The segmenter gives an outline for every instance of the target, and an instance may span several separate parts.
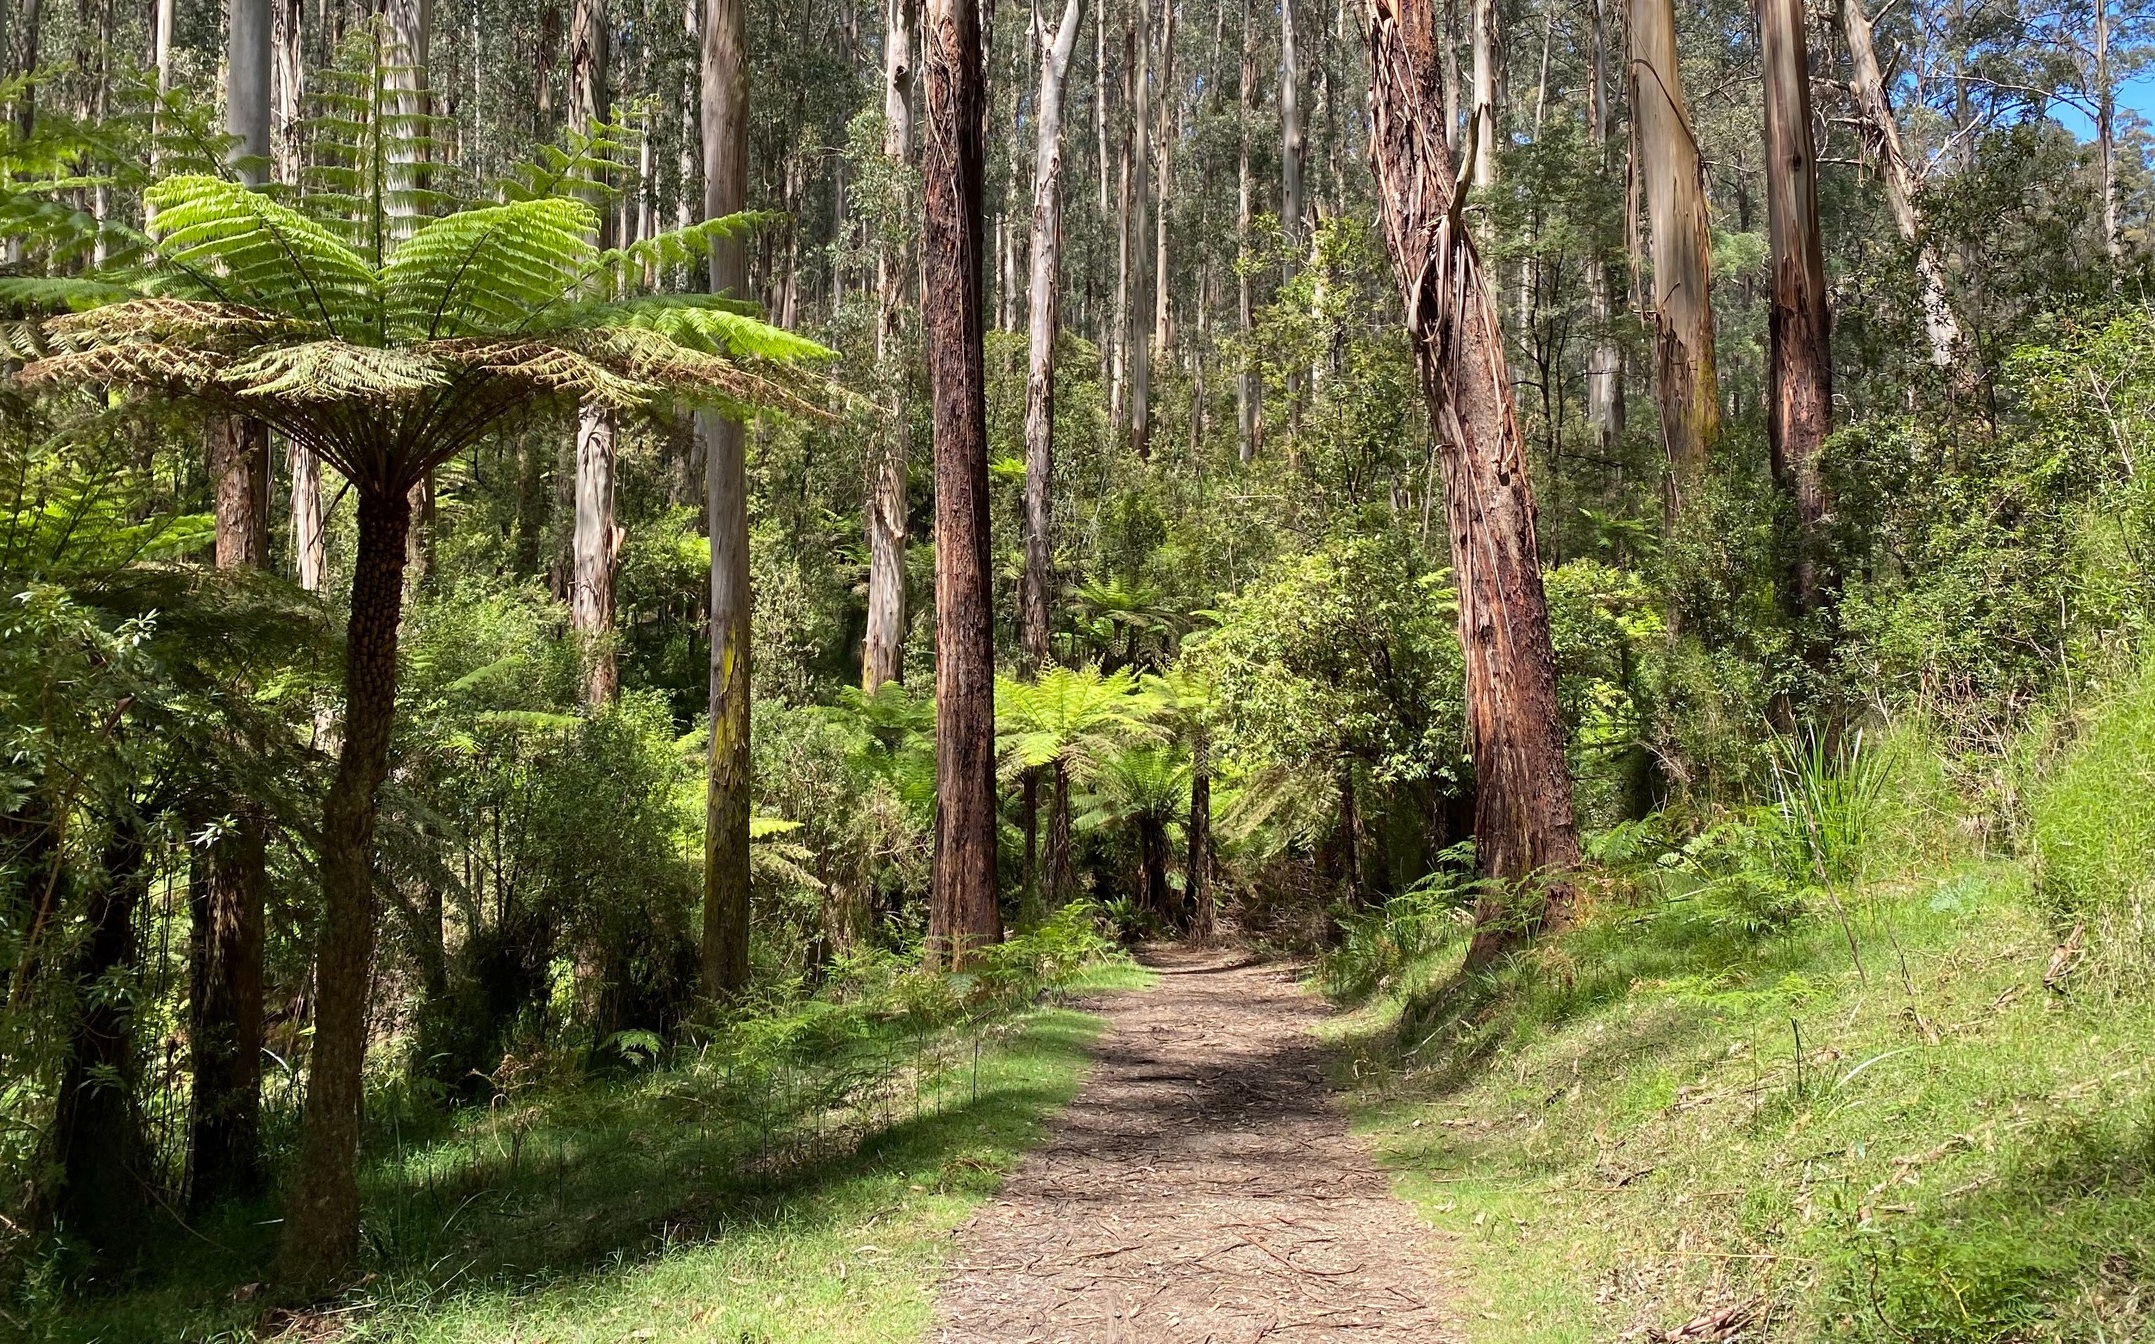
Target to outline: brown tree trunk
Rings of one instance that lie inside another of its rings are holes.
[[[996,884],[997,816],[994,756],[994,663],[981,291],[984,85],[977,0],[929,0],[923,40],[927,83],[927,131],[924,157],[926,278],[923,311],[933,402],[935,472],[937,829],[927,952],[930,965],[963,966],[978,947],[1001,940]]]
[[[149,1229],[151,1151],[138,1102],[141,1069],[133,1020],[133,995],[98,993],[98,987],[133,969],[139,960],[137,916],[147,878],[143,835],[138,822],[131,816],[118,819],[104,853],[104,876],[87,904],[87,936],[75,957],[73,977],[82,1007],[73,1028],[51,1124],[52,1155],[61,1175],[52,1213],[61,1230],[86,1242],[107,1263],[122,1263],[143,1246]]]
[[[1710,296],[1709,230],[1702,163],[1682,89],[1672,0],[1630,0],[1630,85],[1642,156],[1638,169],[1643,180],[1650,226],[1656,335],[1656,387],[1665,449],[1670,468],[1669,496],[1672,518],[1685,490],[1704,469],[1722,428],[1713,345],[1714,327]]]
[[[1049,909],[1059,908],[1076,894],[1074,869],[1073,820],[1069,773],[1065,762],[1058,758],[1052,768],[1052,789],[1045,863]]]
[[[702,967],[705,992],[714,998],[729,998],[746,989],[749,976],[750,872],[750,632],[749,539],[743,426],[713,411],[698,412],[699,428],[705,437],[711,570],[710,750],[707,787]],[[747,75],[743,0],[705,0],[702,52],[702,104],[706,218],[725,217],[744,208],[747,177]],[[743,298],[747,293],[746,257],[738,241],[721,241],[712,249],[710,271],[711,291]]]
[[[1243,48],[1239,87],[1240,115],[1238,159],[1237,269],[1237,326],[1244,348],[1237,383],[1238,455],[1242,464],[1253,462],[1260,440],[1260,392],[1254,355],[1249,349],[1254,322],[1254,312],[1249,252],[1251,244],[1252,208],[1251,138],[1256,106],[1257,53],[1256,30],[1251,20],[1249,0],[1243,0]]]
[[[189,894],[191,974],[189,1038],[193,1084],[188,1203],[198,1212],[226,1199],[257,1193],[263,1180],[259,1148],[259,1101],[261,1078],[264,912],[266,889],[265,822],[258,809],[241,805],[234,811],[232,830],[219,837],[195,872]]]
[[[1185,862],[1185,903],[1188,911],[1191,936],[1199,941],[1209,941],[1215,934],[1214,898],[1210,882],[1210,793],[1209,736],[1201,722],[1193,731],[1191,799],[1187,828],[1187,856]]]
[[[1061,175],[1061,130],[1063,88],[1082,15],[1082,0],[1067,0],[1062,22],[1052,35],[1042,34],[1038,93],[1035,101],[1036,143],[1030,256],[1029,321],[1029,361],[1026,415],[1025,547],[1020,609],[1022,645],[1030,670],[1036,673],[1049,659],[1050,610],[1054,585],[1052,506],[1055,381],[1055,350],[1059,333],[1059,264],[1062,236]]]
[[[1769,431],[1775,474],[1795,499],[1800,529],[1796,576],[1797,598],[1805,611],[1817,610],[1822,598],[1823,526],[1830,504],[1818,462],[1832,414],[1830,331],[1817,204],[1809,62],[1805,37],[1803,0],[1758,0],[1765,104],[1764,124],[1771,266]]]
[[[1577,866],[1579,855],[1546,606],[1539,568],[1533,499],[1494,302],[1478,256],[1461,222],[1442,117],[1438,36],[1429,0],[1365,0],[1365,30],[1373,65],[1371,153],[1384,225],[1445,470],[1446,517],[1458,587],[1458,630],[1466,667],[1467,720],[1477,784],[1475,829],[1478,865],[1484,876],[1506,883],[1478,902],[1470,963],[1485,963],[1530,928],[1536,913],[1520,910],[1509,884],[1543,871],[1560,874]],[[1537,918],[1545,929],[1563,923],[1571,893],[1559,876]]]
[[[188,1202],[196,1209],[259,1189],[261,1178],[257,1122],[260,1089],[266,820],[260,807],[242,796],[226,798],[233,825],[215,841],[202,872],[205,881],[190,890],[190,946],[193,973],[187,1030],[193,1054]],[[268,431],[260,422],[220,415],[210,421],[208,454],[215,495],[216,561],[219,570],[260,569],[267,563]]]
[[[872,464],[865,508],[869,559],[867,624],[863,649],[862,688],[870,693],[902,675],[907,615],[905,565],[909,512],[910,417],[907,404],[908,364],[898,346],[908,283],[916,275],[905,248],[888,236],[881,240],[878,257],[877,373],[887,399],[884,429]],[[913,136],[914,30],[918,20],[918,0],[885,0],[885,157],[894,167],[911,161]]]
[[[1952,366],[1962,335],[1946,294],[1944,265],[1933,247],[1921,237],[1915,202],[1916,183],[1903,149],[1874,45],[1871,24],[1859,0],[1841,0],[1844,33],[1851,54],[1851,91],[1875,157],[1891,212],[1903,241],[1914,248],[1925,326],[1933,365],[1942,369]]]
[[[360,489],[359,532],[345,650],[346,705],[341,758],[324,806],[319,854],[324,909],[316,942],[315,1025],[299,1151],[288,1192],[279,1256],[279,1276],[302,1289],[326,1287],[351,1269],[359,1250],[359,1196],[356,1170],[361,1132],[369,982],[375,933],[373,850],[378,791],[387,774],[397,686],[397,649],[411,508],[404,484]]]

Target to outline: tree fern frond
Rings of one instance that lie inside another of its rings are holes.
[[[539,339],[491,340],[480,338],[451,338],[413,348],[473,370],[526,383],[543,392],[575,397],[578,401],[626,411],[645,405],[664,391],[663,385],[636,377],[623,360],[620,372],[604,361],[564,344]]]
[[[453,373],[421,352],[408,348],[392,349],[355,345],[337,339],[267,349],[225,369],[220,380],[239,396],[309,402],[388,400],[448,385]]]
[[[551,197],[467,210],[431,222],[402,243],[383,270],[387,322],[395,332],[420,339],[507,332],[522,326],[530,313],[556,300],[564,285],[587,268],[595,251],[586,236],[597,228],[597,212],[574,198]]]
[[[136,286],[113,280],[88,277],[23,275],[0,275],[0,305],[51,311],[62,308],[78,311],[124,301],[140,294]]]
[[[159,181],[145,196],[158,212],[152,230],[161,262],[194,277],[217,297],[286,315],[313,318],[348,338],[377,327],[377,282],[373,270],[362,257],[315,220],[241,184],[203,175],[188,175]]]
[[[596,270],[609,277],[658,273],[692,265],[707,258],[713,246],[723,241],[742,240],[762,230],[784,224],[788,218],[783,213],[766,211],[744,211],[659,233],[626,246],[605,251],[596,257]]]

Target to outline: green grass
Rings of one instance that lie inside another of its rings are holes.
[[[1423,959],[1335,1027],[1354,1064],[1356,1120],[1469,1277],[1460,1315],[1476,1343],[1607,1340],[1639,1325],[1675,1326],[1726,1299],[1763,1299],[1772,1339],[1968,1341],[2155,1339],[2155,1015],[2148,996],[2047,992],[2041,981],[2056,935],[2037,913],[2024,864],[1956,855],[1950,838],[1850,900],[1848,931],[1826,910],[1780,933],[1741,935],[1688,899],[1603,911],[1586,926],[1486,981],[1453,983],[1455,956]]]
[[[725,1344],[856,1344],[918,1340],[929,1323],[933,1288],[952,1230],[997,1184],[1081,1083],[1100,1019],[1068,1008],[1045,1008],[1022,1015],[986,1038],[975,1079],[969,1048],[912,1103],[908,1092],[861,1143],[825,1144],[825,1157],[779,1164],[773,1142],[711,1119],[718,1080],[691,1067],[561,1093],[510,1111],[468,1113],[450,1130],[383,1154],[366,1175],[366,1230],[374,1274],[312,1326],[342,1325],[340,1339],[401,1344],[721,1341]],[[274,1209],[236,1210],[131,1288],[42,1315],[31,1337],[70,1343],[240,1339],[269,1322],[248,1286],[264,1272]],[[1088,970],[1077,989],[1142,988],[1150,974],[1125,963]]]

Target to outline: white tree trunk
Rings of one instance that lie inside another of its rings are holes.
[[[1036,128],[1028,323],[1029,355],[1026,420],[1025,561],[1020,607],[1022,641],[1028,663],[1036,670],[1047,661],[1053,586],[1052,491],[1055,376],[1054,358],[1059,328],[1059,258],[1062,230],[1060,190],[1063,87],[1083,14],[1082,0],[1066,0],[1064,16],[1052,35],[1040,34],[1041,53],[1035,113]]]
[[[906,626],[905,551],[908,537],[909,415],[905,392],[907,363],[899,348],[900,325],[906,306],[906,280],[917,273],[897,241],[885,237],[878,248],[877,374],[886,396],[885,430],[871,464],[864,511],[869,554],[867,630],[864,636],[862,686],[869,693],[902,674]],[[884,153],[893,166],[910,162],[913,138],[914,34],[918,16],[917,0],[885,0],[884,87],[885,134]]]
[[[1915,249],[1923,316],[1933,364],[1944,369],[1952,364],[1962,336],[1946,294],[1944,267],[1935,250],[1921,236],[1914,202],[1915,180],[1903,148],[1874,47],[1871,24],[1861,8],[1861,0],[1842,0],[1842,18],[1852,66],[1852,89],[1859,114],[1863,118],[1894,220],[1903,240]]]

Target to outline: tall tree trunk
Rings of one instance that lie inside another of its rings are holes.
[[[1045,862],[1048,908],[1057,910],[1076,893],[1074,869],[1073,820],[1068,765],[1059,756],[1051,768],[1052,788]]]
[[[85,1241],[106,1262],[122,1263],[143,1246],[148,1230],[152,1156],[138,1100],[141,1069],[133,1015],[135,996],[98,992],[111,987],[110,979],[131,972],[139,963],[137,914],[148,877],[143,833],[139,821],[132,814],[117,819],[103,857],[105,870],[87,905],[87,935],[74,959],[73,976],[81,1009],[75,1020],[51,1123],[52,1155],[61,1173],[53,1213],[62,1230]]]
[[[878,247],[877,375],[888,397],[883,430],[873,462],[865,509],[869,559],[867,628],[864,640],[862,686],[869,693],[902,675],[906,626],[905,548],[908,536],[910,432],[908,363],[900,349],[901,324],[906,305],[907,282],[916,275],[908,254],[896,238],[884,237]],[[918,0],[884,0],[886,19],[884,91],[885,107],[885,158],[895,167],[911,162],[913,141],[914,29],[918,20]]]
[[[271,40],[271,94],[270,145],[272,179],[285,186],[296,186],[300,178],[303,150],[301,120],[305,72],[302,41],[304,28],[303,0],[271,0],[273,7]]]
[[[1298,51],[1292,0],[1280,0],[1281,44],[1279,104],[1282,139],[1282,161],[1281,228],[1289,245],[1286,250],[1291,272],[1305,214],[1304,174],[1307,152],[1307,132],[1301,104],[1302,71]]]
[[[575,442],[576,465],[570,626],[582,643],[586,665],[585,703],[594,708],[611,702],[618,694],[618,674],[613,641],[616,566],[623,535],[615,519],[615,459],[617,430],[614,412],[599,405],[580,406]],[[572,134],[594,135],[610,116],[609,35],[605,0],[576,0],[570,21],[569,121]],[[603,225],[599,245],[608,243]]]
[[[2093,31],[2093,78],[2095,101],[2095,123],[2101,179],[2103,229],[2107,254],[2114,264],[2123,260],[2123,240],[2120,225],[2116,143],[2116,82],[2110,55],[2112,27],[2108,0],[2095,0]]]
[[[234,165],[243,181],[259,188],[268,178],[272,157],[271,78],[272,25],[271,0],[230,0],[226,55],[226,130],[238,140]]]
[[[1533,498],[1493,296],[1473,243],[1464,231],[1442,118],[1438,36],[1429,0],[1365,0],[1365,30],[1373,65],[1371,150],[1385,234],[1401,289],[1436,440],[1443,450],[1448,530],[1459,591],[1458,630],[1466,667],[1467,721],[1477,784],[1475,829],[1478,865],[1484,876],[1509,884],[1541,871],[1560,874],[1575,867],[1579,858],[1548,619],[1539,566]],[[1469,962],[1483,964],[1523,933],[1533,918],[1504,886],[1479,901]],[[1545,929],[1563,923],[1571,892],[1560,876],[1549,885],[1539,919]]]
[[[1254,320],[1250,258],[1252,214],[1251,136],[1255,118],[1257,65],[1256,30],[1251,20],[1249,0],[1242,0],[1243,48],[1240,71],[1239,114],[1237,248],[1237,323],[1242,346],[1237,384],[1238,457],[1244,465],[1253,461],[1259,442],[1260,391],[1254,352],[1250,349]]]
[[[288,1190],[279,1254],[279,1276],[301,1288],[325,1287],[351,1270],[359,1250],[358,1152],[361,1134],[369,981],[375,937],[373,851],[378,791],[387,774],[397,686],[397,651],[411,506],[405,482],[360,487],[359,535],[345,648],[346,707],[339,764],[324,805],[319,853],[323,906],[316,943],[315,1022],[298,1157]]]
[[[1650,226],[1656,335],[1656,389],[1670,477],[1671,517],[1686,488],[1704,469],[1721,428],[1713,343],[1714,330],[1710,294],[1710,242],[1702,163],[1682,91],[1672,0],[1630,0],[1630,86],[1642,157],[1640,165]]]
[[[1036,138],[1031,235],[1028,329],[1029,357],[1025,427],[1026,455],[1024,569],[1020,604],[1022,645],[1029,668],[1035,673],[1049,660],[1050,610],[1054,588],[1052,506],[1056,346],[1059,333],[1059,265],[1062,236],[1061,171],[1061,127],[1064,85],[1083,12],[1082,0],[1066,0],[1062,21],[1051,35],[1042,32],[1038,90],[1035,102]]]
[[[1764,126],[1771,265],[1769,434],[1776,476],[1794,495],[1801,533],[1796,573],[1797,598],[1805,611],[1817,610],[1822,600],[1823,525],[1830,504],[1818,459],[1830,427],[1832,414],[1830,331],[1817,203],[1809,61],[1805,37],[1803,0],[1758,0],[1765,104]]]
[[[1933,364],[1942,370],[1953,365],[1962,333],[1947,296],[1944,264],[1936,251],[1921,235],[1915,203],[1916,182],[1904,151],[1874,46],[1871,23],[1858,0],[1841,0],[1844,33],[1851,55],[1851,89],[1871,147],[1897,229],[1904,242],[1914,249],[1925,327]]]
[[[935,471],[937,828],[927,954],[930,965],[963,966],[977,948],[1001,940],[996,884],[997,815],[994,758],[994,661],[982,321],[982,208],[985,92],[976,0],[929,0],[923,46],[927,79],[927,133],[924,157],[926,282],[923,309],[933,401]]]
[[[1162,14],[1160,37],[1161,55],[1156,98],[1155,210],[1156,256],[1153,271],[1154,305],[1152,346],[1161,358],[1169,357],[1172,339],[1170,320],[1169,213],[1173,182],[1173,150],[1179,116],[1179,93],[1175,84],[1174,55],[1176,0],[1161,0]]]
[[[162,144],[165,126],[164,105],[172,89],[172,52],[176,13],[176,0],[155,0],[151,23],[151,62],[155,71],[156,102],[151,117],[151,140],[148,153],[148,165],[152,179],[162,176]],[[155,222],[155,207],[145,201],[143,208],[145,227]]]
[[[242,796],[225,799],[234,824],[215,840],[190,895],[190,944],[193,973],[187,1029],[193,1054],[188,1200],[198,1210],[227,1198],[252,1193],[261,1185],[258,1129],[261,1053],[266,819],[260,807]],[[220,415],[209,423],[208,459],[215,483],[216,561],[219,570],[262,569],[267,563],[268,432],[260,422]]]
[[[1129,362],[1129,337],[1132,318],[1133,246],[1132,192],[1134,132],[1125,125],[1117,141],[1116,274],[1112,329],[1108,354],[1109,370],[1108,423],[1110,436],[1119,436],[1126,423],[1124,412]],[[1136,45],[1134,18],[1127,16],[1123,33],[1124,57],[1119,75],[1123,105],[1133,118],[1138,94],[1134,84]]]
[[[395,109],[410,127],[430,112],[429,71],[433,0],[383,0],[383,11],[387,17],[389,46],[387,82]],[[426,149],[425,137],[404,132],[389,138],[388,207],[398,240],[416,230],[421,212],[414,194],[424,185]]]
[[[1106,7],[1107,0],[1102,0],[1102,11],[1096,25],[1094,107],[1098,193],[1097,203],[1100,216],[1104,219],[1108,213],[1110,202],[1107,60],[1107,36],[1111,16]]]
[[[1587,274],[1593,334],[1588,360],[1587,415],[1595,434],[1597,452],[1605,458],[1614,458],[1624,426],[1623,352],[1613,333],[1614,305],[1608,265],[1597,254],[1588,261]],[[1611,171],[1609,143],[1610,104],[1607,71],[1608,47],[1607,0],[1591,0],[1588,100],[1589,132],[1599,170],[1605,175]]]
[[[1495,0],[1471,0],[1472,101],[1469,115],[1472,119],[1469,129],[1473,144],[1473,186],[1485,189],[1496,183],[1499,109],[1498,86],[1501,76],[1499,19]]]
[[[712,411],[698,412],[699,429],[705,439],[711,570],[710,754],[707,786],[702,973],[706,993],[715,998],[734,997],[748,986],[750,905],[750,631],[749,539],[743,426]],[[747,62],[744,0],[704,0],[701,97],[706,219],[727,216],[744,208],[747,179]],[[711,252],[710,290],[743,298],[748,292],[745,251],[738,241],[721,241]]]
[[[1151,76],[1151,0],[1137,0],[1131,109],[1131,175],[1129,225],[1130,304],[1125,342],[1129,395],[1131,447],[1140,461],[1149,460],[1151,288],[1159,279],[1150,275],[1151,250],[1147,240],[1150,207],[1154,93]]]

